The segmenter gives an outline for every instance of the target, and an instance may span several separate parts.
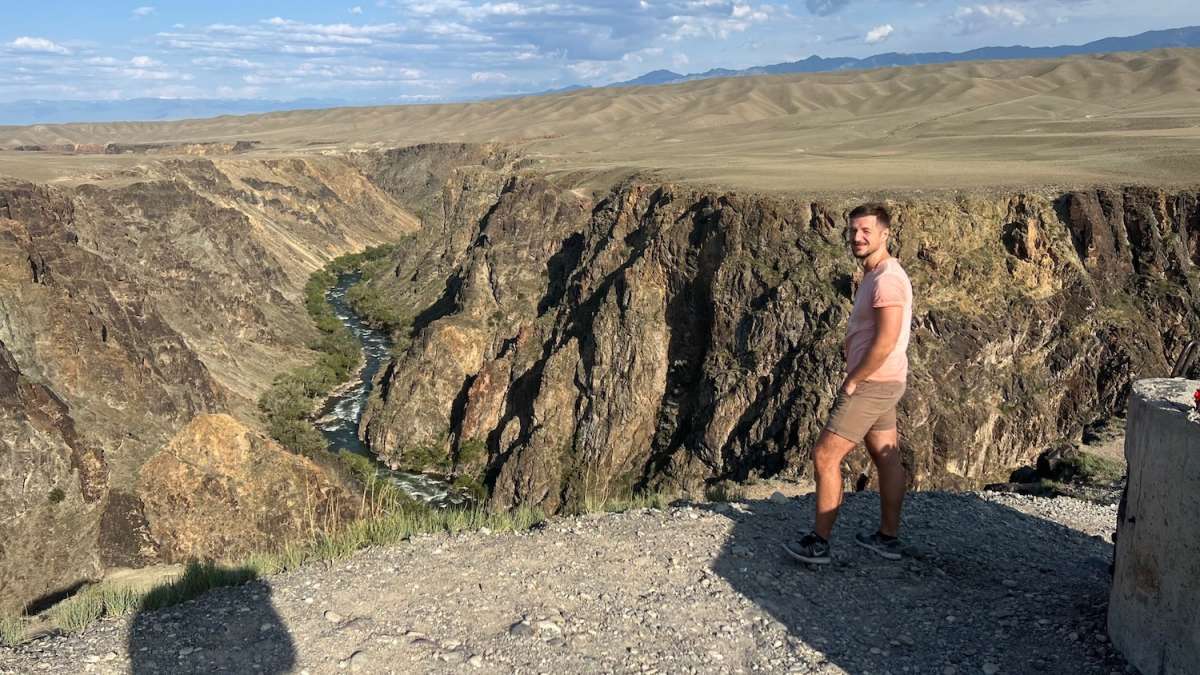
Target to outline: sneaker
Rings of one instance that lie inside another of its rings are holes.
[[[862,533],[856,534],[855,539],[858,544],[872,551],[886,559],[895,561],[902,559],[901,549],[902,547],[898,538],[892,537],[886,537],[878,532],[870,534]]]
[[[797,541],[789,541],[782,544],[785,551],[794,558],[800,561],[811,564],[829,564],[831,560],[829,543],[814,532],[811,532]]]

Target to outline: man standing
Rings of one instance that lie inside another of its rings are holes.
[[[897,538],[906,483],[905,471],[899,454],[896,407],[906,387],[908,346],[913,296],[910,280],[898,261],[889,255],[887,247],[891,223],[889,211],[881,204],[864,204],[849,213],[849,234],[853,255],[862,263],[865,274],[855,296],[844,347],[848,370],[826,424],[813,451],[816,479],[816,512],[814,530],[797,541],[786,542],[783,547],[792,556],[807,563],[824,564],[830,563],[830,538],[843,496],[842,460],[863,441],[878,471],[881,502],[881,524],[875,533],[860,533],[854,538],[861,545],[889,560],[899,560],[901,547]]]

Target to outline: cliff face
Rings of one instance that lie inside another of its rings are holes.
[[[81,442],[65,404],[50,390],[25,379],[4,344],[0,341],[0,511],[6,515],[0,521],[0,611],[7,614],[20,610],[33,588],[37,594],[55,592],[96,573],[99,563],[95,545],[103,501],[107,491],[107,470],[100,450]]]
[[[261,426],[254,402],[276,375],[315,357],[306,344],[316,333],[304,309],[300,291],[309,274],[334,256],[397,239],[415,226],[415,220],[346,159],[319,157],[293,160],[203,159],[153,162],[118,174],[92,177],[50,187],[0,179],[0,339],[13,372],[62,407],[56,416],[73,423],[74,435],[45,431],[38,443],[0,454],[0,475],[15,477],[0,484],[0,503],[13,506],[2,527],[8,541],[0,567],[24,571],[4,600],[15,607],[93,575],[109,565],[138,565],[159,560],[165,538],[154,533],[136,488],[143,464],[197,414],[230,411],[252,428]],[[36,417],[25,395],[0,402],[0,415],[17,429]],[[102,470],[85,470],[63,457],[94,455]]]
[[[487,480],[496,506],[534,502],[553,509],[585,496],[651,484],[694,489],[713,479],[808,473],[808,454],[841,379],[841,343],[858,271],[842,240],[846,203],[716,193],[670,185],[624,184],[596,201],[455,149],[424,148],[423,171],[389,171],[385,157],[372,175],[393,194],[420,195],[433,218],[412,245],[395,257],[395,274],[374,283],[411,311],[413,344],[384,374],[363,421],[363,432],[379,455],[395,463],[433,449]],[[1085,424],[1121,410],[1132,376],[1165,371],[1184,342],[1200,328],[1197,267],[1200,257],[1200,223],[1195,194],[1132,188],[1066,194],[1027,194],[904,201],[896,205],[893,251],[907,267],[917,293],[911,350],[912,376],[902,412],[904,453],[918,487],[974,485],[1022,463],[1057,438],[1077,436]]]

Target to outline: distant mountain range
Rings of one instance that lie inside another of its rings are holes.
[[[158,121],[271,112],[304,109],[324,108],[348,105],[345,101],[333,99],[300,99],[288,101],[259,99],[136,98],[109,100],[30,100],[0,101],[0,124],[13,125],[49,124],[76,122]]]
[[[821,72],[985,60],[1054,58],[1073,55],[1183,47],[1200,47],[1200,25],[1145,32],[1134,36],[1105,38],[1084,44],[1046,47],[985,47],[964,52],[884,53],[863,58],[811,56],[803,60],[739,69],[718,68],[698,73],[682,74],[667,70],[655,70],[630,80],[604,85],[612,87],[663,85],[710,78]],[[349,105],[388,105],[383,102],[373,104],[332,99],[301,99],[289,101],[250,99],[174,99],[140,98],[123,100],[23,100],[0,102],[0,124],[19,125],[76,122],[155,121],[334,107]],[[589,88],[582,85],[572,85],[548,91],[512,95],[503,98],[560,93]]]
[[[932,52],[908,54],[892,52],[862,58],[840,57],[825,58],[814,55],[802,60],[736,70],[720,68],[699,73],[681,74],[666,70],[656,70],[630,80],[611,84],[606,86],[640,86],[669,84],[708,78],[822,72],[984,60],[1029,59],[1054,58],[1075,55],[1185,47],[1200,47],[1200,25],[1163,30],[1151,31],[1128,37],[1109,37],[1079,45],[1040,47],[1013,46],[1005,47],[986,47],[958,53],[946,52]]]

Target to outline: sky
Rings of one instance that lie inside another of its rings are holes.
[[[762,2],[755,0],[486,0],[353,0],[349,2],[246,0],[239,2],[48,2],[20,3],[3,0],[5,20],[0,26],[0,97],[7,99],[85,100],[145,97],[189,98],[320,99],[359,103],[434,102],[547,90],[574,84],[597,85],[629,79],[661,67],[686,74],[715,67],[738,68],[796,60],[812,55],[860,57],[882,52],[961,51],[982,46],[1077,44],[1104,37],[1130,35],[1149,30],[1200,24],[1200,2],[1193,0],[1008,0],[981,3],[955,0],[809,0]]]

